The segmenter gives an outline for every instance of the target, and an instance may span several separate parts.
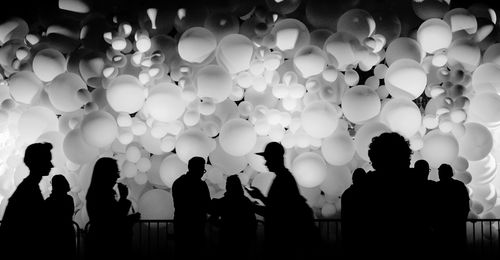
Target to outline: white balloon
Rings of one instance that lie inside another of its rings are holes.
[[[345,166],[328,166],[326,177],[320,187],[323,192],[328,195],[334,197],[340,197],[341,195],[352,183],[351,171]]]
[[[33,72],[37,75],[39,79],[45,82],[48,82],[52,80],[58,75],[66,71],[66,67],[67,63],[65,57],[60,52],[56,50],[51,48],[47,48],[40,51],[36,54],[33,60],[32,69],[33,67]]]
[[[53,111],[45,107],[39,106],[34,106],[29,108],[21,114],[17,123],[17,130],[19,134],[19,140],[29,144],[33,142],[41,135],[46,132],[53,131],[58,131],[58,120],[56,116]]]
[[[385,79],[386,86],[390,94],[394,97],[399,97],[406,98],[411,100],[415,99],[421,95],[425,89],[427,82],[427,75],[423,68],[420,64],[415,61],[408,59],[402,59],[398,60],[391,64],[386,74]]]
[[[338,108],[330,103],[323,101],[315,101],[307,106],[302,112],[301,117],[302,128],[311,136],[317,138],[323,138],[328,136],[333,133],[337,126],[338,122]]]
[[[224,151],[219,143],[218,143],[214,151],[209,154],[209,159],[212,165],[221,169],[224,173],[228,175],[238,173],[244,170],[248,166],[248,161],[245,156],[233,156]]]
[[[138,202],[138,210],[141,214],[141,219],[150,220],[168,220],[173,219],[174,214],[174,210],[173,199],[172,194],[164,190],[158,189],[154,189],[146,192],[141,196]]]
[[[254,128],[252,124],[246,120],[238,118],[236,118],[228,121],[223,125],[220,132],[219,141],[223,150],[229,154],[233,156],[243,156],[250,152],[256,144],[257,138]]]
[[[180,160],[176,154],[171,154],[162,160],[159,170],[160,177],[163,182],[167,187],[171,188],[176,179],[185,174],[188,169],[187,164]]]
[[[196,83],[198,91],[197,93],[198,97],[203,98],[210,98],[216,103],[220,103],[229,97],[231,93],[233,84],[232,80],[228,72],[227,72],[221,67],[217,65],[208,65],[199,70],[196,76]]]
[[[380,120],[389,127],[392,131],[397,132],[407,138],[412,137],[420,129],[422,122],[422,118],[421,113],[419,109],[414,102],[407,99],[401,98],[393,98],[388,101],[384,106],[380,114]]]
[[[30,104],[37,98],[38,98],[43,88],[43,84],[33,72],[29,71],[20,71],[11,75],[8,79],[8,88],[10,91],[10,95],[18,102],[26,104]]]
[[[345,116],[348,120],[354,123],[361,123],[372,118],[373,118],[379,114],[381,106],[381,103],[378,94],[374,90],[367,86],[362,85],[358,85],[347,90],[344,94],[342,98],[342,109]]]
[[[79,128],[75,128],[77,129],[72,130],[68,133],[64,139],[63,144],[63,148],[64,152],[68,158],[70,160],[75,163],[80,164],[84,164],[89,162],[93,159],[96,158],[99,152],[98,148],[87,143],[83,138],[82,132]]]
[[[340,131],[336,131],[331,135],[327,137],[322,140],[321,148],[321,152],[325,160],[330,164],[339,166],[344,165],[351,161],[354,155],[356,150],[354,145],[353,138],[349,136],[347,132]]]
[[[445,134],[438,130],[433,130],[426,134],[423,139],[424,145],[420,151],[423,159],[427,161],[431,167],[437,168],[442,164],[450,164],[457,158],[459,150],[459,146],[457,140],[453,135],[449,134]]]
[[[361,126],[361,128],[357,130],[354,141],[355,148],[358,155],[363,159],[370,162],[368,155],[369,146],[371,143],[373,138],[381,134],[386,132],[390,132],[390,130],[385,124],[378,122],[371,122]]]
[[[145,103],[144,108],[151,117],[156,120],[163,122],[170,122],[180,118],[184,112],[186,107],[186,104],[182,97],[181,89],[173,83],[164,82],[155,86],[151,89],[148,97]]]
[[[254,45],[246,36],[238,34],[231,34],[224,37],[219,43],[216,52],[216,57],[218,64],[222,66],[231,74],[235,74],[249,69],[251,60],[253,58],[254,50]]]
[[[109,84],[106,90],[106,98],[109,104],[115,111],[119,112],[134,113],[141,109],[144,104],[145,99],[144,88],[138,79],[130,75],[120,75],[112,80]]]
[[[181,133],[177,139],[176,144],[176,152],[179,157],[183,162],[187,163],[192,158],[196,156],[204,158],[206,160],[210,152],[212,152],[215,148],[215,141],[207,136],[206,134],[197,129],[193,128],[192,129],[188,129]]]
[[[301,186],[308,188],[319,186],[325,179],[327,174],[327,169],[326,164],[322,157],[318,154],[313,152],[305,152],[296,157],[293,161],[291,171],[297,182]]]
[[[429,53],[433,53],[438,50],[446,48],[451,44],[452,38],[452,34],[450,26],[444,21],[440,19],[436,18],[432,18],[423,22],[420,26],[417,32],[417,39],[421,46],[423,50]]]
[[[459,149],[459,155],[465,158],[470,161],[476,161],[482,159],[488,155],[493,147],[493,138],[491,132],[484,126],[480,124],[471,122],[465,124],[465,134],[458,139]]]
[[[105,147],[111,144],[118,135],[118,127],[115,120],[113,116],[106,112],[102,111],[95,111],[85,116],[81,124],[81,129],[82,135],[85,141],[89,144],[100,148]]]
[[[215,50],[217,46],[217,42],[215,37],[212,32],[204,28],[200,27],[192,27],[184,32],[180,38],[177,46],[179,55],[182,59],[191,63],[203,63],[210,59]]]

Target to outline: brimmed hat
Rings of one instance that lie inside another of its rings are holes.
[[[285,152],[283,146],[279,143],[275,142],[271,142],[267,144],[263,152],[255,153],[258,155],[266,157],[267,156],[283,156]]]

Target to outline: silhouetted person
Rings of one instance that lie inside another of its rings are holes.
[[[121,211],[120,215],[124,215],[127,217],[118,219],[122,222],[119,223],[120,227],[118,232],[119,232],[118,236],[122,242],[122,248],[126,254],[131,254],[133,230],[134,223],[140,219],[140,213],[136,212],[132,214],[128,214],[131,209],[133,212],[132,202],[127,198],[129,193],[128,188],[125,184],[121,183],[117,183],[117,186],[119,194],[119,198],[118,202],[120,211]]]
[[[268,170],[276,174],[276,175],[269,189],[267,198],[258,189],[253,187],[249,192],[251,196],[262,201],[265,205],[263,213],[265,220],[265,244],[269,259],[305,259],[305,257],[310,256],[312,247],[318,241],[318,235],[316,227],[314,223],[314,217],[311,208],[307,205],[306,201],[300,194],[296,180],[290,172],[284,165],[284,149],[282,145],[276,142],[270,142],[265,148],[264,152],[256,154],[264,157]]]
[[[358,253],[357,248],[366,246],[366,244],[371,242],[364,240],[365,225],[364,227],[365,222],[363,218],[366,218],[365,210],[366,190],[365,184],[366,172],[361,168],[357,168],[352,175],[352,180],[353,184],[343,192],[341,199],[342,211],[341,209],[342,229],[344,255],[348,258],[357,259]]]
[[[104,157],[97,160],[93,171],[90,185],[86,197],[87,202],[86,205],[90,223],[90,227],[88,235],[88,255],[90,259],[126,259],[130,257],[125,246],[126,240],[123,236],[124,232],[124,224],[126,221],[129,208],[127,208],[115,198],[116,194],[113,188],[119,176],[119,171],[115,158]]]
[[[460,181],[453,179],[453,170],[451,166],[447,164],[442,164],[439,168],[439,181],[437,184],[437,197],[436,199],[438,203],[437,226],[437,233],[441,256],[445,256],[451,259],[457,257],[457,259],[464,256],[466,244],[466,222],[469,211],[469,194],[465,185]]]
[[[255,205],[244,194],[240,179],[237,175],[232,175],[227,178],[226,187],[226,191],[223,198],[217,199],[213,199],[211,203],[210,219],[218,223],[220,227],[222,252],[223,259],[250,259],[252,255],[248,252],[254,251],[257,223],[255,213]]]
[[[47,215],[47,241],[49,241],[49,245],[47,249],[51,252],[51,258],[60,259],[76,259],[76,239],[75,230],[73,224],[74,205],[73,198],[67,194],[70,190],[70,186],[66,179],[63,175],[56,175],[51,179],[52,191],[49,197],[45,201],[45,211]]]
[[[429,257],[436,249],[435,245],[437,241],[435,234],[435,213],[438,209],[436,203],[436,182],[428,179],[430,171],[430,166],[426,160],[421,159],[415,162],[413,170],[413,178],[411,185],[415,192],[413,192],[414,196],[415,206],[419,210],[415,212],[419,221],[414,225],[415,236],[418,241],[428,241],[427,246],[425,249],[426,257]]]
[[[184,175],[180,176],[174,183],[172,187],[172,192],[175,210],[174,215],[174,227],[175,237],[176,259],[196,259],[201,256],[205,243],[205,227],[210,201],[210,195],[207,184],[201,180],[202,176],[206,172],[205,167],[205,160],[200,157],[194,157],[188,161],[188,172]]]
[[[397,133],[384,133],[373,138],[369,148],[368,154],[374,170],[367,175],[366,213],[368,211],[367,221],[366,240],[371,241],[364,252],[372,257],[381,258],[397,259],[406,258],[408,254],[416,256],[421,252],[420,243],[414,233],[415,225],[419,220],[416,212],[422,209],[415,208],[415,200],[418,196],[415,189],[410,184],[412,180],[412,175],[409,167],[412,152],[406,139]]]
[[[49,173],[53,166],[51,162],[52,157],[51,153],[52,145],[49,143],[36,143],[28,146],[25,151],[24,162],[29,169],[29,175],[22,181],[9,199],[0,228],[0,245],[4,253],[7,249],[17,259],[37,259],[39,254],[44,252],[46,237],[45,231],[44,204],[44,199],[40,190],[39,184],[43,176],[48,176]]]

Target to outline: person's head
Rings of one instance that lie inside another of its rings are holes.
[[[422,159],[415,162],[414,167],[415,170],[419,179],[421,178],[424,179],[428,179],[430,168],[428,162],[425,160]]]
[[[53,148],[52,144],[48,143],[35,143],[28,146],[25,151],[24,161],[25,165],[29,168],[31,174],[38,174],[42,176],[48,176],[49,172],[53,168],[52,159],[51,149]]]
[[[237,175],[232,175],[228,177],[226,181],[226,195],[233,196],[241,196],[244,194],[240,179]]]
[[[263,152],[262,152],[256,154],[259,155],[263,156],[266,161],[265,164],[269,171],[274,172],[278,172],[276,170],[281,168],[284,167],[284,157],[285,151],[283,147],[280,143],[276,142],[271,142],[266,145],[266,146]]]
[[[404,137],[397,133],[392,132],[390,133],[385,133],[373,138],[369,148],[368,155],[374,169],[384,171],[392,171],[403,170],[409,168],[412,151],[409,147],[409,142]]]
[[[62,175],[58,174],[58,175],[53,176],[51,181],[52,187],[52,192],[55,193],[60,193],[64,194],[70,191],[70,186],[66,178]]]
[[[442,181],[443,181],[447,180],[452,179],[453,175],[453,171],[452,167],[448,164],[441,164],[438,169],[439,180]]]
[[[108,157],[103,157],[98,159],[94,167],[91,180],[90,187],[94,187],[100,190],[104,189],[109,190],[113,188],[116,182],[119,177],[119,171],[117,163],[115,159]]]
[[[362,168],[358,168],[353,172],[352,176],[352,180],[353,184],[357,184],[361,183],[363,179],[366,175],[366,173],[364,169]]]
[[[205,168],[205,159],[201,157],[192,157],[188,162],[188,174],[192,174],[196,176],[197,177],[201,178],[206,171]]]

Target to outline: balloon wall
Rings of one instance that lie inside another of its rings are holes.
[[[274,177],[265,167],[263,158],[256,155],[271,141],[281,142],[286,150],[286,166],[292,171],[304,196],[318,217],[338,217],[341,209],[339,197],[351,183],[351,172],[358,166],[370,171],[368,148],[372,138],[384,132],[396,131],[409,140],[413,154],[412,160],[427,159],[433,169],[430,177],[437,179],[436,168],[443,163],[452,164],[456,178],[468,185],[473,203],[473,217],[500,217],[499,195],[500,130],[500,31],[495,10],[481,4],[452,8],[449,1],[392,1],[382,8],[367,1],[248,1],[202,5],[190,3],[167,8],[153,6],[134,11],[137,16],[101,15],[84,2],[59,0],[59,13],[67,18],[66,23],[49,24],[41,31],[20,18],[12,18],[0,25],[0,217],[9,197],[29,171],[22,162],[25,147],[34,142],[52,142],[54,168],[49,177],[42,180],[41,189],[45,196],[50,192],[49,178],[54,174],[63,174],[69,181],[77,210],[76,221],[86,223],[85,197],[95,162],[102,155],[117,158],[122,181],[130,187],[130,199],[143,218],[171,218],[173,214],[171,188],[174,181],[186,172],[189,159],[198,155],[208,160],[207,171],[204,177],[213,198],[224,196],[226,176],[237,174],[244,185],[254,185],[266,193]]]

